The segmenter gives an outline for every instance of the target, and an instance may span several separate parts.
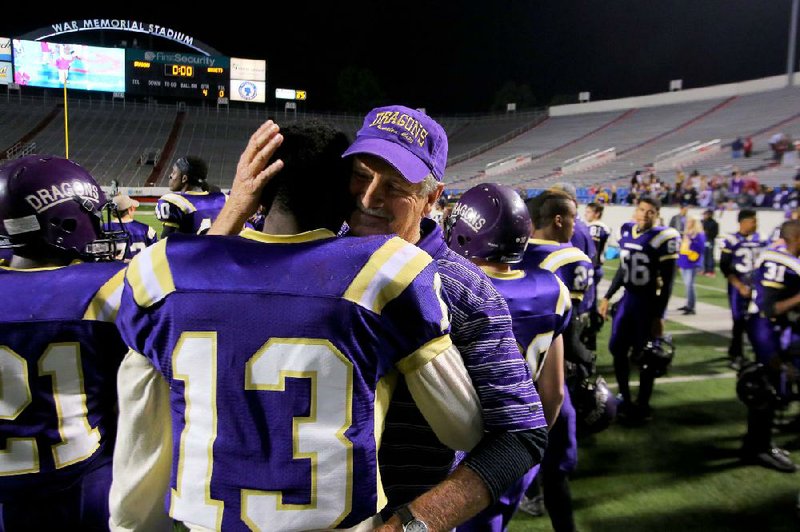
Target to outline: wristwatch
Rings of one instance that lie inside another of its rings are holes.
[[[412,513],[408,505],[404,505],[396,510],[395,514],[400,518],[403,526],[403,532],[428,532],[428,527],[425,522],[416,518]]]

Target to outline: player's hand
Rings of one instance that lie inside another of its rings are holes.
[[[744,284],[741,284],[737,289],[742,297],[746,298],[750,298],[752,293],[752,289],[748,286]]]
[[[603,320],[607,320],[608,316],[609,300],[604,298],[599,301],[597,312],[601,316]]]
[[[267,164],[283,141],[283,137],[279,131],[279,126],[269,119],[253,134],[239,160],[236,173],[228,200],[207,234],[226,235],[238,234],[249,216],[256,212],[264,186],[283,168],[283,162],[279,159]]]

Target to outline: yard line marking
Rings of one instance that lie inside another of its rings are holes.
[[[724,372],[726,373],[697,375],[684,376],[661,378],[656,379],[658,383],[675,383],[698,382],[721,379],[735,378],[737,374],[734,372]],[[618,387],[617,383],[607,383],[608,387],[616,389]],[[632,386],[639,386],[639,381],[632,381],[628,384]]]

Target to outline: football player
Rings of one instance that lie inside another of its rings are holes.
[[[549,427],[553,426],[564,398],[563,343],[561,336],[568,322],[571,304],[568,290],[556,275],[544,269],[511,270],[511,265],[521,261],[531,232],[530,216],[523,201],[514,190],[498,184],[481,184],[465,192],[454,208],[451,217],[446,221],[448,245],[455,251],[471,260],[484,271],[507,302],[511,313],[514,333],[518,346],[531,367]],[[466,523],[458,527],[458,531],[479,530],[505,531],[525,492],[538,471],[538,465],[522,478],[516,485],[501,496],[496,503]]]
[[[549,442],[542,464],[542,485],[545,503],[554,529],[565,530],[574,528],[574,520],[568,476],[577,466],[576,414],[570,398],[570,388],[577,385],[594,373],[595,355],[584,346],[580,339],[581,324],[574,310],[579,307],[591,282],[592,276],[592,262],[586,254],[570,244],[573,233],[577,209],[576,204],[571,196],[561,190],[548,190],[526,202],[533,224],[533,232],[519,269],[526,271],[536,268],[543,268],[556,274],[569,290],[573,308],[573,312],[563,335],[566,372],[566,384],[564,388],[564,400],[557,420],[549,435]]]
[[[636,424],[648,420],[651,416],[650,398],[652,394],[655,377],[654,373],[643,368],[640,372],[640,383],[637,400],[633,402],[629,387],[630,367],[629,357],[640,355],[647,342],[663,337],[663,319],[672,290],[680,236],[677,229],[656,225],[661,203],[656,199],[644,197],[639,200],[635,213],[635,221],[622,224],[620,242],[620,266],[608,290],[598,306],[598,313],[606,320],[608,313],[609,301],[620,288],[624,287],[625,291],[618,310],[613,318],[609,349],[614,359],[614,368],[622,400],[617,413],[621,421]]]
[[[597,289],[604,275],[603,266],[605,259],[605,252],[611,232],[609,227],[601,221],[604,209],[604,204],[592,202],[587,205],[584,212],[584,217],[587,223],[592,240],[595,246],[595,254],[591,257],[593,262],[593,283],[588,289],[594,302],[590,312],[590,325],[584,329],[583,341],[589,350],[596,351],[596,339],[597,333],[602,326],[603,320],[599,318],[597,311]]]
[[[784,223],[779,234],[782,244],[772,246],[761,254],[753,273],[752,283],[753,293],[747,325],[747,331],[756,356],[756,362],[761,365],[766,375],[764,383],[772,386],[777,392],[773,399],[748,405],[748,418],[747,429],[742,448],[742,456],[745,461],[784,472],[795,472],[798,468],[787,451],[777,447],[772,440],[772,429],[777,403],[788,398],[792,382],[787,382],[787,374],[797,373],[791,365],[796,364],[800,346],[797,306],[800,300],[800,221],[792,220]]]
[[[748,307],[751,299],[752,287],[752,273],[759,255],[764,249],[767,243],[761,240],[760,236],[757,232],[757,222],[756,211],[751,209],[741,209],[738,215],[739,231],[726,237],[723,242],[720,259],[720,269],[728,281],[728,297],[733,320],[732,337],[728,352],[731,366],[735,370],[741,368],[744,357],[742,342],[745,331]]]
[[[448,504],[433,504],[424,509],[442,526],[452,528],[484,508],[540,461],[547,441],[546,423],[528,366],[515,344],[507,304],[478,267],[446,246],[441,227],[426,217],[442,193],[448,146],[445,130],[423,112],[396,105],[370,110],[355,141],[344,155],[352,165],[350,189],[352,211],[348,219],[351,235],[395,234],[429,253],[435,259],[452,319],[451,335],[462,356],[480,398],[487,435],[479,446],[448,478]],[[408,503],[449,476],[456,454],[440,444],[411,398],[404,380],[400,378],[386,418],[386,428],[380,450],[381,477],[389,499],[387,529],[409,520],[405,510],[389,518],[393,509],[407,510]],[[256,183],[232,189],[232,196],[211,230],[223,234],[236,231],[257,206]],[[411,444],[417,450],[410,459],[408,449]]]
[[[175,235],[142,251],[128,266],[118,319],[123,337],[131,348],[120,370],[120,428],[111,498],[112,528],[146,528],[148,516],[163,512],[163,496],[169,485],[169,515],[191,528],[219,529],[303,530],[373,526],[380,521],[371,519],[386,503],[376,465],[382,424],[397,369],[404,376],[412,396],[441,441],[455,448],[469,450],[483,436],[479,403],[460,356],[449,339],[450,322],[435,262],[420,249],[390,234],[361,238],[335,238],[349,207],[346,197],[350,166],[340,156],[347,144],[346,135],[317,121],[287,127],[281,136],[270,121],[253,136],[236,171],[254,174],[281,172],[263,189],[262,201],[268,208],[264,234],[247,229],[240,236],[197,238]],[[258,309],[245,314],[230,309]]]
[[[116,373],[126,349],[114,324],[121,292],[123,262],[112,262],[116,243],[102,232],[101,211],[107,203],[103,191],[85,169],[75,163],[59,157],[33,155],[10,161],[0,168],[0,232],[14,251],[10,266],[0,268],[0,299],[7,303],[0,317],[0,448],[0,500],[6,530],[107,530],[112,451],[117,425],[116,400]]]
[[[190,234],[203,234],[207,231],[227,200],[227,196],[218,190],[212,190],[206,181],[207,173],[207,164],[202,158],[192,156],[180,157],[174,164],[168,183],[171,192],[166,194],[159,199],[156,206],[156,216],[163,224],[161,239],[174,232]]]
[[[113,197],[113,201],[116,208],[116,216],[112,216],[109,226],[110,231],[124,231],[128,236],[127,240],[117,249],[116,259],[128,262],[138,253],[146,247],[156,242],[158,238],[155,230],[147,224],[134,220],[135,212],[139,205],[138,201],[129,197],[128,195],[121,194]]]

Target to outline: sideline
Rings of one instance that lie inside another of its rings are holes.
[[[669,377],[660,377],[655,380],[659,384],[684,383],[691,382],[703,382],[711,380],[726,379],[736,378],[737,374],[734,372],[727,372],[723,373]],[[606,385],[611,389],[617,389],[619,385],[615,382],[610,382]],[[629,385],[639,387],[639,381],[630,381]]]

